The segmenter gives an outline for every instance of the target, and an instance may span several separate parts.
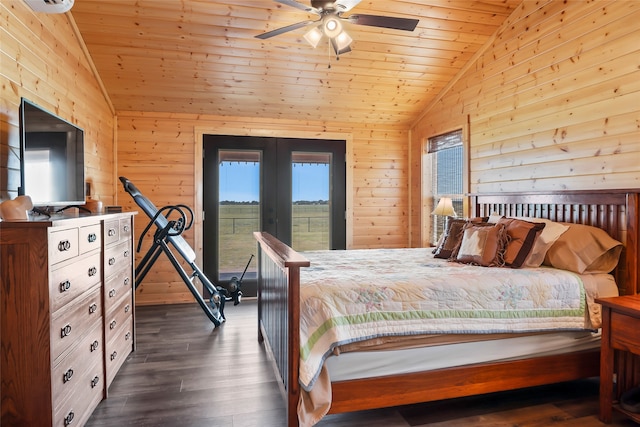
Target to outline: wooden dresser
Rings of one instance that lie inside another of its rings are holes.
[[[99,402],[107,396],[108,386],[129,353],[135,349],[134,322],[134,262],[132,237],[133,213],[119,213],[0,223],[0,336],[1,348],[0,373],[1,425],[64,426],[81,426],[86,422]]]

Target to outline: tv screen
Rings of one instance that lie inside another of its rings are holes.
[[[84,148],[84,133],[82,129],[43,109],[31,102],[23,98],[21,102],[20,115],[21,153],[21,188],[19,193],[30,196],[34,206],[41,207],[53,207],[60,206],[81,205],[85,203]]]

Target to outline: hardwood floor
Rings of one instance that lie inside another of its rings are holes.
[[[216,330],[196,304],[136,307],[137,350],[128,359],[110,387],[109,396],[98,407],[86,426],[101,426],[258,427],[284,427],[284,404],[265,354],[257,339],[257,305],[255,301],[245,301],[240,305],[226,308],[227,322]],[[442,426],[451,427],[477,425],[497,427],[551,426],[574,427],[605,426],[598,419],[598,384],[596,380],[581,381],[482,396],[385,409],[327,416],[317,427]],[[637,425],[615,413],[612,426],[633,426]]]

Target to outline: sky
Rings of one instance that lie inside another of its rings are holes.
[[[260,187],[259,178],[260,164],[251,162],[223,162],[219,169],[220,189],[220,201],[235,201],[246,202],[259,200],[259,191]],[[329,200],[329,164],[308,164],[296,163],[293,168],[292,177],[292,191],[293,201],[307,200],[311,201],[320,200]]]

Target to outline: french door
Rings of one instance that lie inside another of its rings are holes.
[[[346,248],[345,141],[259,137],[203,135],[203,202],[204,210],[203,233],[203,262],[205,274],[223,286],[234,276],[240,278],[245,270],[242,287],[244,296],[256,296],[257,263],[255,258],[256,242],[253,236],[253,231],[266,231],[299,251],[326,249],[342,249]]]

